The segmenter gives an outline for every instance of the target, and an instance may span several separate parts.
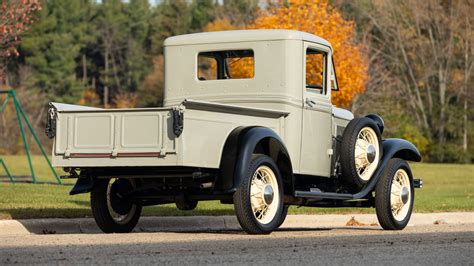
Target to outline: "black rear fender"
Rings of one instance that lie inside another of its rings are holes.
[[[263,127],[238,127],[229,136],[224,146],[220,166],[220,174],[215,186],[215,190],[225,192],[232,192],[240,185],[247,171],[252,155],[258,153],[270,156],[276,163],[281,173],[284,184],[284,189],[285,193],[291,194],[293,190],[293,182],[294,180],[290,158],[287,150],[283,142],[276,132],[271,129]]]

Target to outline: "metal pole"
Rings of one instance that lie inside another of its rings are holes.
[[[1,163],[4,169],[7,174],[7,176],[8,176],[11,183],[15,183],[15,182],[12,175],[11,174],[8,169],[6,165],[2,159],[0,159],[0,163]]]
[[[0,113],[3,111],[7,104],[10,97],[10,94],[7,94],[7,96],[4,101],[1,107],[0,108]]]
[[[62,184],[62,182],[60,178],[52,165],[40,141],[35,132],[28,119],[26,115],[21,107],[20,103],[14,97],[14,100],[19,108],[20,111],[29,129],[32,134],[42,153],[48,164],[58,183],[58,184]]]
[[[17,117],[19,124],[21,132],[22,137],[24,144],[25,151],[27,156],[30,169],[32,176],[32,182],[35,183],[36,183],[36,178],[35,174],[30,155],[29,150],[29,146],[26,137],[25,132],[21,118],[20,112],[20,108],[16,99],[15,95],[15,91],[11,91],[11,95],[12,94],[15,106]]]

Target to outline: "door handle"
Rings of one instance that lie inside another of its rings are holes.
[[[306,103],[309,107],[314,107],[314,105],[317,105],[315,104],[317,103],[312,100],[308,98],[307,97],[305,101]]]

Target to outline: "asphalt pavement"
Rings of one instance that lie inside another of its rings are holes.
[[[237,229],[209,229],[145,232],[140,232],[125,234],[77,233],[65,233],[45,232],[41,234],[25,233],[0,234],[0,264],[168,264],[174,265],[191,264],[263,264],[268,265],[302,264],[331,265],[351,264],[362,265],[379,265],[383,264],[394,265],[443,265],[447,264],[466,265],[474,265],[474,223],[448,223],[444,220],[433,223],[409,225],[404,231],[383,231],[377,226],[370,225],[358,226],[317,226],[295,227],[298,223],[287,222],[283,228],[269,235],[248,235]]]

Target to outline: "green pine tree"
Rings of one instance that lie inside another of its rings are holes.
[[[165,38],[172,36],[189,33],[191,29],[191,23],[192,19],[190,6],[186,0],[175,0],[173,1],[164,1],[155,8],[152,14],[152,18],[150,22],[150,31],[149,40],[151,53],[155,55],[161,54],[163,49],[162,44]]]
[[[41,12],[39,14],[38,23],[33,26],[31,30],[23,37],[21,48],[25,62],[31,68],[33,73],[29,81],[29,87],[40,90],[47,93],[48,97],[53,100],[74,103],[79,99],[83,86],[82,82],[77,79],[76,74],[77,61],[80,57],[80,52],[85,46],[88,41],[86,34],[87,25],[86,22],[89,4],[88,0],[64,0],[60,1],[46,1]]]

